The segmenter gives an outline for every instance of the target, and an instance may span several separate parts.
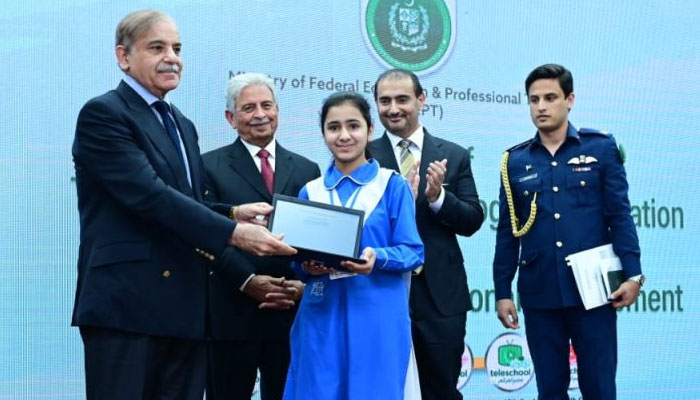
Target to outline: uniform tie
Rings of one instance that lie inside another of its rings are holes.
[[[178,133],[173,120],[170,114],[170,108],[169,104],[162,100],[159,100],[155,102],[154,101],[153,105],[160,115],[162,119],[164,125],[170,139],[174,146],[180,160],[183,166],[185,166],[184,158],[182,154]]]
[[[266,149],[261,149],[257,154],[261,161],[261,174],[270,194],[273,194],[274,182],[274,173],[268,159],[270,153]]]
[[[409,147],[412,142],[403,138],[398,144],[401,150],[400,153],[400,169],[401,173],[404,177],[408,177],[409,174],[413,167],[415,163],[415,159]]]

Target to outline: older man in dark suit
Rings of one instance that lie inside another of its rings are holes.
[[[238,138],[231,144],[203,155],[206,176],[207,198],[213,201],[229,203],[234,205],[257,202],[271,202],[274,193],[297,196],[303,185],[321,175],[315,163],[282,147],[275,138],[278,123],[279,109],[276,101],[274,81],[266,75],[258,73],[244,73],[231,78],[228,84],[225,116],[230,125],[238,132]],[[263,400],[282,399],[289,360],[289,332],[295,315],[296,307],[285,310],[265,309],[266,298],[254,299],[234,289],[227,279],[214,272],[211,277],[211,289],[209,293],[211,332],[209,382],[206,395],[211,399],[250,399],[258,368],[261,374],[260,391]],[[299,288],[299,296],[303,290],[303,284],[294,278],[288,260],[245,254],[244,260],[255,272],[248,286],[265,285],[269,280],[278,285],[289,285]],[[260,294],[266,293],[263,287]]]
[[[194,125],[167,100],[166,94],[178,86],[182,72],[181,45],[178,31],[171,17],[155,10],[142,10],[128,15],[118,24],[116,36],[116,55],[119,66],[127,74],[117,88],[91,100],[80,110],[73,147],[80,222],[80,242],[77,285],[73,324],[79,326],[84,345],[87,399],[202,399],[205,384],[206,356],[205,339],[207,264],[229,274],[244,277],[247,273],[237,260],[240,255],[228,246],[234,245],[257,254],[291,254],[296,251],[262,227],[251,223],[238,223],[220,214],[229,210],[225,205],[204,205],[204,174]],[[270,205],[254,204],[241,207],[241,215],[264,214],[270,212]],[[280,307],[290,306],[294,289],[279,287]]]
[[[466,312],[471,309],[471,304],[462,254],[457,241],[457,235],[470,236],[479,229],[483,221],[483,215],[470,166],[470,157],[466,150],[456,144],[433,136],[420,124],[418,116],[425,102],[425,94],[417,77],[412,72],[394,68],[381,74],[375,83],[374,94],[380,118],[386,130],[386,134],[371,143],[370,152],[384,167],[395,169],[411,179],[416,193],[416,218],[419,232],[425,247],[425,265],[414,272],[411,282],[410,304],[413,339],[423,400],[446,400],[463,398],[456,387],[460,371],[466,325]]]

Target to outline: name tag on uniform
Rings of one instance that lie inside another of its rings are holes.
[[[518,178],[518,182],[520,183],[534,179],[538,177],[538,175],[537,173],[533,173],[533,174],[528,175]]]

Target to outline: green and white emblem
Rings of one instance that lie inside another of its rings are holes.
[[[363,0],[361,16],[364,36],[370,50],[387,68],[403,68],[419,74],[429,73],[439,67],[445,60],[453,48],[456,35],[456,0]]]

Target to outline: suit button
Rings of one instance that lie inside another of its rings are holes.
[[[521,260],[521,265],[524,265],[522,266],[526,265],[527,261],[526,263],[526,260]]]
[[[523,194],[525,197],[529,196],[529,191],[527,190],[526,189],[523,193]]]
[[[552,161],[551,164],[553,166],[557,166],[558,165],[557,161]]]
[[[554,193],[557,193],[559,191],[559,187],[558,186],[554,186],[552,189]]]
[[[557,241],[556,243],[556,247],[561,248],[563,245],[564,244],[560,241]]]
[[[165,270],[162,272],[162,276],[165,278],[169,278],[171,275],[171,274],[170,270]]]
[[[214,276],[214,271],[209,271],[209,276],[211,276],[209,277]]]
[[[558,220],[560,219],[561,215],[559,213],[555,213],[554,216],[555,219]]]
[[[584,180],[580,181],[580,185],[581,187],[585,187],[586,185],[586,181],[582,181]]]

